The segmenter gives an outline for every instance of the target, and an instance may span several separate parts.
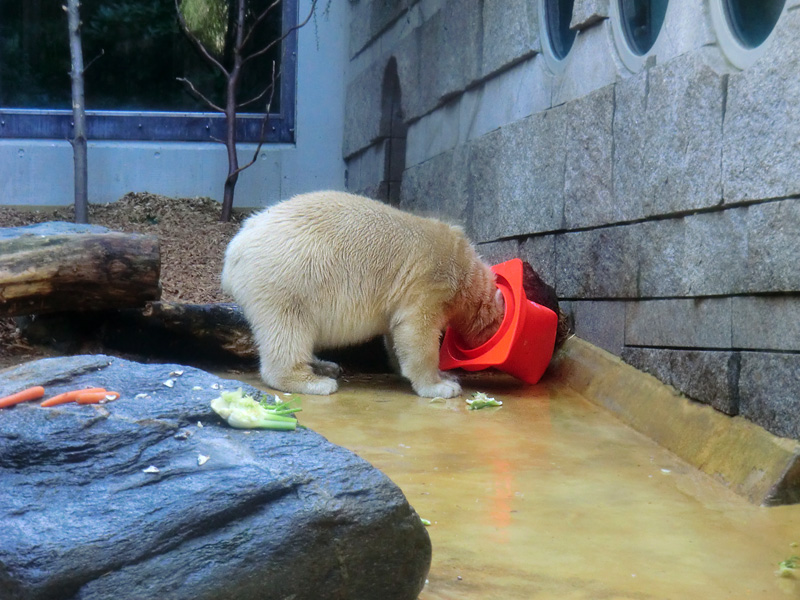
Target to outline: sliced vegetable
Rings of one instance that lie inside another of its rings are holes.
[[[41,403],[41,406],[45,407],[49,407],[72,402],[76,401],[78,396],[82,394],[106,392],[105,388],[95,387],[97,388],[89,388],[78,390],[73,390],[59,394],[48,399]]]
[[[284,401],[277,397],[269,394],[262,394],[258,401],[263,408],[278,415],[287,415],[302,411],[302,408],[298,407],[292,407],[292,405],[300,401],[299,396],[293,395],[291,397],[288,401]],[[274,403],[269,402],[270,398],[274,399]]]
[[[792,556],[787,559],[779,563],[777,574],[782,577],[795,577],[799,568],[800,570],[800,557],[796,556]]]
[[[79,394],[76,398],[76,402],[79,404],[94,404],[116,400],[120,395],[118,392],[102,390],[104,391],[92,392],[86,392]]]
[[[13,406],[20,403],[41,398],[45,393],[43,386],[34,386],[2,398],[0,398],[0,408],[5,408]]]
[[[495,399],[496,398],[488,397],[484,392],[477,392],[473,394],[472,398],[466,400],[470,410],[476,410],[488,407],[497,407],[502,406],[503,402]]]
[[[296,418],[285,416],[300,409],[293,409],[285,405],[263,405],[250,396],[244,394],[241,388],[236,391],[223,391],[220,396],[211,401],[211,408],[234,428],[249,429],[260,428],[278,430],[295,430],[297,426]]]

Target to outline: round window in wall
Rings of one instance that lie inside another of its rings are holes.
[[[633,53],[640,56],[647,54],[653,46],[662,28],[667,7],[668,0],[618,0],[619,18],[621,27],[628,45]]]
[[[727,19],[731,29],[745,48],[754,48],[762,44],[773,30],[782,12],[786,0],[725,0],[724,5]]]
[[[570,52],[577,34],[576,30],[570,29],[573,10],[574,0],[540,0],[540,31],[546,41],[544,45],[545,55],[548,59],[548,63],[552,70],[557,71],[562,69],[564,60]]]
[[[784,9],[785,0],[710,0],[710,10],[714,29],[721,49],[730,62],[740,68],[746,68],[761,55],[765,43],[773,31]]]

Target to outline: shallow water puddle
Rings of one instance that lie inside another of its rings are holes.
[[[777,563],[800,551],[789,544],[800,543],[800,506],[761,508],[748,503],[567,388],[547,382],[524,387],[507,377],[481,374],[467,378],[463,397],[436,402],[414,396],[406,383],[387,376],[362,376],[341,382],[341,392],[329,397],[303,396],[300,422],[373,463],[399,485],[419,514],[432,523],[428,530],[433,543],[433,562],[422,600],[552,599],[677,599],[800,598],[800,580],[776,577]],[[464,398],[477,389],[504,401],[503,407],[469,411]],[[261,386],[256,373],[236,378]]]

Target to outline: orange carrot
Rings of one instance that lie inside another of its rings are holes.
[[[102,390],[104,391],[86,392],[81,393],[77,397],[77,404],[96,404],[105,401],[116,400],[121,395],[117,392],[109,391]]]
[[[41,398],[45,392],[43,386],[34,386],[8,396],[0,398],[0,408],[10,407],[20,403]]]
[[[88,389],[74,390],[59,394],[48,399],[41,403],[41,406],[45,407],[49,407],[76,401],[79,395],[87,393],[97,393],[101,392],[105,393],[105,388],[86,388]]]

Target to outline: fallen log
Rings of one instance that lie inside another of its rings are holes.
[[[157,236],[113,232],[96,228],[73,234],[62,224],[55,228],[40,225],[6,230],[0,237],[0,316],[16,316],[71,311],[84,311],[141,306],[160,297],[160,253]]]
[[[234,360],[253,361],[257,357],[250,329],[239,307],[230,303],[208,304],[186,304],[174,302],[160,301],[148,303],[144,308],[120,310],[106,315],[101,342],[108,348],[136,354],[167,356],[175,360],[185,360],[195,358],[218,360]]]

